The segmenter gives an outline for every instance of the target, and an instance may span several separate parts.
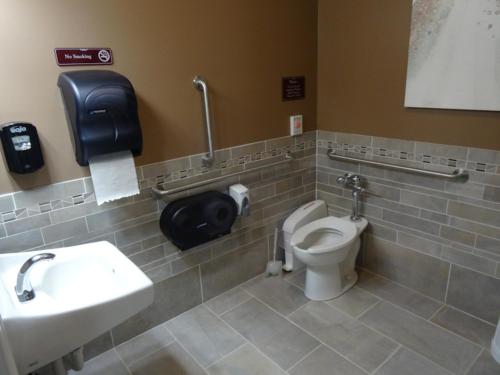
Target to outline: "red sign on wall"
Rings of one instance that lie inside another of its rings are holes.
[[[113,64],[113,59],[112,50],[109,48],[56,48],[55,53],[57,64],[60,66],[83,65],[109,65]]]

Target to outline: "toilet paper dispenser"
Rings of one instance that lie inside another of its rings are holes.
[[[238,211],[236,203],[230,196],[217,191],[208,191],[199,194],[176,200],[168,204],[164,209],[160,218],[160,228],[164,235],[175,245],[183,251],[230,233]]]
[[[127,78],[115,72],[99,70],[85,70],[65,72],[60,74],[58,82],[66,109],[73,144],[78,164],[84,166],[88,165],[89,159],[94,156],[122,151],[130,150],[135,157],[142,153],[142,136],[137,107],[137,101],[133,87]]]

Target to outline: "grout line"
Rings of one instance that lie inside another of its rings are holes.
[[[240,286],[243,284],[240,284],[236,286],[202,303],[210,310],[215,314],[219,316],[225,313],[234,307],[232,306],[228,309],[220,313],[216,313],[207,303],[225,295],[227,295],[230,293],[235,293],[239,288],[241,292],[248,295],[248,298],[245,299],[245,301],[239,303],[243,303],[247,301],[252,298],[244,289]]]
[[[174,336],[169,331],[164,323],[163,323],[159,325],[150,329],[150,330],[146,331],[139,335],[119,345],[122,345],[126,343],[127,343],[137,337],[143,336],[145,334],[156,328],[160,328],[160,327],[168,334],[169,334],[172,339],[171,341],[160,345],[156,348],[150,352],[139,357],[130,362],[129,367],[137,362],[153,355],[165,348],[176,342],[176,340]],[[117,349],[117,354],[121,357],[118,351]]]
[[[295,367],[317,350],[322,346],[322,345],[321,341],[316,347],[305,355],[300,358],[296,363],[291,366],[286,370],[284,370],[288,373]]]
[[[469,374],[472,368],[476,363],[485,350],[484,348],[483,348],[474,359],[471,363],[466,369],[467,370],[463,373],[465,374]]]
[[[205,367],[203,368],[206,370],[207,370],[212,366],[217,364],[221,362],[232,355],[234,353],[241,349],[243,346],[247,345],[247,341],[243,338],[243,342],[235,348],[230,351],[222,356],[218,359],[214,361]]]
[[[446,288],[444,296],[444,304],[447,304],[449,288],[450,284],[452,268],[452,264],[450,263],[449,267],[447,280],[446,284]]]
[[[359,314],[355,317],[353,317],[354,319],[359,320],[365,315],[375,308],[384,301],[382,298],[376,296],[378,299],[378,301]],[[329,304],[330,306],[334,307],[336,306],[333,306]],[[337,310],[341,310],[339,309],[337,308]],[[347,315],[349,315],[348,313]]]
[[[454,306],[447,304],[446,304],[442,306],[445,307],[447,307],[457,311],[471,318],[479,321],[485,324],[490,326],[494,329],[495,329],[497,325],[493,323],[487,321],[481,318],[471,314]]]
[[[245,290],[244,291],[251,296],[247,299],[246,300],[239,303],[233,306],[224,312],[217,316],[221,316],[234,310],[239,307],[245,303],[249,301],[253,298],[254,298],[253,295],[252,295]],[[208,308],[217,315],[208,305],[207,308]],[[253,280],[252,278],[251,280]]]
[[[172,331],[165,325],[166,326],[164,326],[167,331],[174,339],[174,343],[177,343],[186,353],[202,370],[205,373],[207,373],[204,366],[202,366],[192,353],[188,350],[187,349]]]
[[[261,300],[257,297],[254,296],[255,301],[256,300],[281,317],[286,320],[300,330],[311,337],[312,337],[336,353],[350,363],[359,369],[366,373],[367,371],[361,367],[344,355],[342,354],[319,338],[306,330],[270,306],[266,303]],[[300,307],[299,310],[305,307],[309,302]]]
[[[446,328],[426,319],[411,311],[397,304],[387,300],[382,301],[398,309],[411,315],[419,320],[422,320],[433,326],[438,329],[446,332],[458,338],[463,340],[472,345],[478,348],[484,348],[479,344]],[[384,336],[390,338],[390,337],[369,326],[368,327]],[[392,337],[391,340],[396,341]],[[423,356],[428,358],[425,355]]]
[[[398,344],[398,345],[394,351],[378,366],[369,374],[374,374],[378,371],[395,356],[403,347],[403,345],[399,343]]]
[[[232,331],[237,335],[241,337],[244,341],[255,349],[279,368],[284,371],[281,366],[270,357],[263,351],[253,343],[244,336],[228,323],[221,317],[217,317],[218,319]],[[240,303],[238,306],[241,305]]]
[[[198,270],[197,271],[199,277],[200,287],[201,302],[203,303],[204,302],[204,298],[203,285],[201,271],[201,266],[199,263],[197,266]]]
[[[437,316],[437,315],[448,305],[444,304],[441,306],[428,318],[426,320],[431,322],[433,318]]]
[[[113,329],[109,329],[109,331],[108,331],[110,335],[111,340],[112,348],[116,348],[114,336],[112,330]]]
[[[493,327],[495,329],[496,325],[472,314],[458,308],[454,306],[447,304],[442,301],[436,300],[419,292],[407,287],[392,280],[388,279],[381,275],[377,274],[365,269],[363,269],[364,272],[369,273],[394,284],[406,289],[414,293],[436,302],[440,304],[438,310],[442,308],[447,307],[458,311],[463,314],[468,316],[473,319],[475,319]],[[360,285],[357,284],[357,286],[367,292],[383,301],[390,303],[406,311],[411,312],[411,311],[404,307],[388,300],[374,293]],[[425,320],[429,320],[431,318],[427,318],[417,315],[419,314],[413,314],[420,317]],[[431,316],[437,313],[435,311]],[[445,328],[440,326],[438,327]]]
[[[360,320],[356,320],[364,326],[389,340],[412,352],[417,354],[419,356],[424,358],[428,361],[450,373],[452,371],[447,369],[433,360],[429,358],[425,355],[414,350],[395,339],[389,336],[375,328],[370,326],[362,321]],[[393,306],[393,307],[397,308],[400,307],[388,301],[383,301]],[[347,315],[337,308],[331,306],[336,310],[342,314]],[[417,316],[409,311],[402,309],[411,314]],[[441,327],[434,324],[436,327],[443,328]],[[454,333],[455,336],[461,337]],[[420,318],[424,320],[426,319]]]
[[[112,349],[122,365],[124,366],[129,375],[133,375],[132,372],[128,366],[127,366],[118,353],[114,347],[113,349]]]
[[[377,277],[394,284],[412,292],[427,299],[434,301],[440,304],[442,304],[445,302],[424,294],[416,290],[412,289],[407,286],[396,281],[390,279],[382,275],[373,272],[365,268],[361,267],[360,268],[363,272],[368,273],[374,276],[375,277]],[[377,295],[364,288],[357,283],[356,285],[361,288],[367,291],[376,296],[378,296]]]
[[[377,238],[383,241],[392,243],[404,248],[415,252],[441,261],[453,265],[463,268],[490,278],[498,279],[499,277],[494,274],[485,272],[460,263],[455,262],[446,258],[443,258],[428,252],[425,252],[414,247],[392,241],[382,237],[375,235],[372,233],[366,233],[369,235]],[[447,247],[457,252],[459,252],[478,258],[491,264],[491,263],[496,264],[497,261],[472,251],[470,252],[460,248],[453,247],[453,244],[463,245],[460,243],[451,241],[448,243],[439,242],[435,240],[431,240],[423,236],[419,237],[418,235],[399,229],[395,229],[388,226],[385,227],[397,232],[405,233],[405,234],[428,241],[443,247]],[[485,250],[474,248],[470,248],[473,250],[485,251]],[[384,226],[384,225],[376,223],[377,225]],[[376,218],[377,221],[382,219]],[[412,230],[417,231],[411,228],[409,228]],[[474,232],[468,232],[474,234]],[[399,224],[391,223],[397,225]]]

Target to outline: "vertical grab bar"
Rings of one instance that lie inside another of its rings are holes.
[[[208,91],[208,87],[205,80],[201,76],[197,76],[193,79],[193,83],[196,88],[201,91],[202,95],[203,105],[203,110],[204,122],[206,127],[208,146],[208,154],[202,158],[203,165],[207,166],[211,166],[214,160],[213,140],[212,135],[211,115],[210,110]]]

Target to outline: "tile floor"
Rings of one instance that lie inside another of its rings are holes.
[[[195,375],[199,374],[222,375],[272,375],[276,374],[337,375],[442,375],[449,374],[486,375],[500,374],[500,366],[493,361],[488,349],[495,327],[387,280],[366,272],[361,273],[358,285],[340,298],[325,302],[311,302],[303,296],[304,272],[274,278],[258,277],[179,316],[91,360],[79,375],[164,375]]]

